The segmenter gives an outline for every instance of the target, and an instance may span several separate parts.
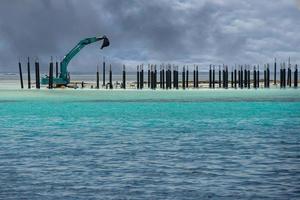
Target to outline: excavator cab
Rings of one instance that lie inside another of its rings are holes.
[[[107,37],[105,36],[101,37],[103,38],[103,42],[101,48],[102,50],[105,46],[106,47],[110,45],[110,43]]]

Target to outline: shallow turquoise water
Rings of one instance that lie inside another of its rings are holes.
[[[22,91],[21,95],[12,91],[0,93],[0,199],[139,199],[143,198],[150,199],[231,199],[244,198],[295,199],[300,198],[300,103],[298,90],[273,90],[263,93],[259,91],[224,91],[220,91],[166,93],[148,91],[144,93],[130,92],[101,92],[97,94],[92,91],[50,92]]]

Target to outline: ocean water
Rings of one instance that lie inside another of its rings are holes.
[[[283,90],[275,89],[273,90],[226,90],[172,91],[106,91],[84,90],[40,90],[12,90],[0,91],[0,199],[213,199],[300,199],[300,90],[289,89]]]

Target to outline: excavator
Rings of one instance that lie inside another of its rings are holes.
[[[53,84],[57,86],[67,86],[70,82],[70,75],[67,69],[67,67],[72,58],[83,48],[85,47],[85,46],[98,41],[103,40],[103,42],[101,48],[102,49],[110,45],[110,43],[107,37],[105,35],[101,37],[96,37],[86,38],[82,40],[66,55],[60,63],[60,72],[59,77],[53,77]],[[46,75],[45,77],[42,77],[41,82],[43,84],[49,84],[49,76]]]

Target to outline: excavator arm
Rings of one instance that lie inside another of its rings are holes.
[[[109,46],[110,43],[107,37],[105,36],[101,37],[95,37],[87,38],[82,40],[65,56],[64,57],[60,64],[60,74],[58,78],[54,78],[53,81],[54,84],[59,85],[66,85],[71,82],[70,81],[69,73],[67,69],[67,67],[69,63],[76,54],[79,53],[80,50],[85,47],[85,46],[98,41],[103,40],[103,42],[101,48],[102,49],[105,47]],[[49,81],[49,77],[47,76],[42,78],[42,84],[48,84]]]
[[[68,79],[68,74],[67,67],[72,58],[78,53],[79,53],[80,50],[85,47],[85,46],[98,41],[103,40],[103,45],[102,43],[101,49],[102,49],[107,46],[109,46],[109,41],[107,37],[105,36],[101,37],[97,37],[87,38],[80,41],[69,53],[65,56],[60,64],[60,69],[61,73],[60,74],[60,78],[67,79]]]

